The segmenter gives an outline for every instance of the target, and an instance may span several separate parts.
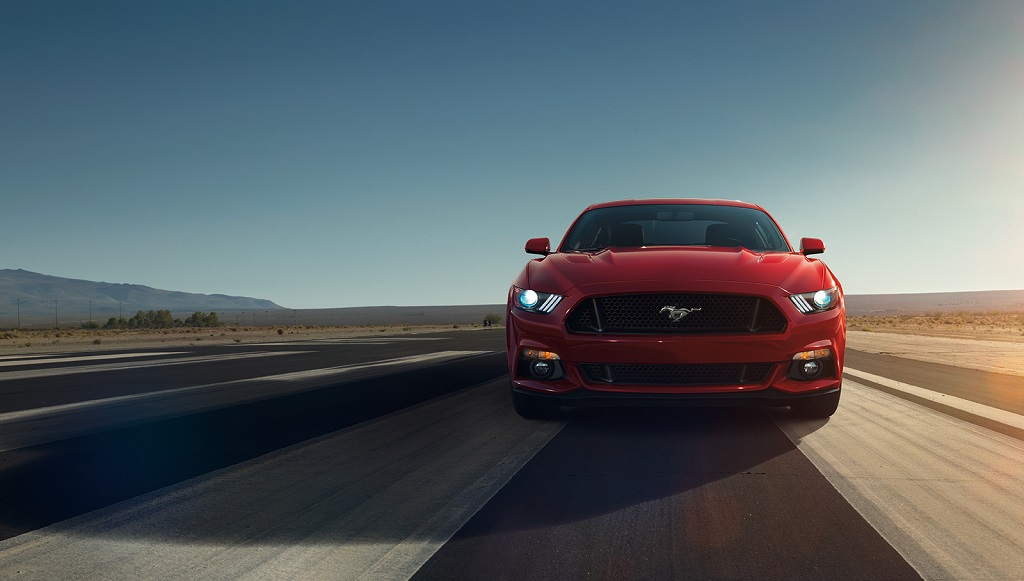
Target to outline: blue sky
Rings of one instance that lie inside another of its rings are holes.
[[[722,197],[760,203],[774,215],[795,245],[803,235],[825,239],[825,259],[851,294],[1024,289],[1021,230],[1024,217],[1024,6],[1021,2],[902,2],[277,2],[0,2],[0,265],[67,277],[266,298],[290,308],[503,302],[510,281],[529,258],[521,249],[530,236],[560,238],[573,218],[591,202],[644,197]]]

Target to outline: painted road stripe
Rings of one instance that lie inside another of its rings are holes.
[[[776,414],[776,423],[856,510],[926,579],[1021,579],[1024,568],[1024,493],[1024,442],[931,409],[888,392],[852,380],[843,386],[843,399],[836,414],[826,421],[801,419],[789,414]]]
[[[449,337],[357,337],[355,338],[335,338],[313,339],[297,341],[290,341],[266,343],[256,343],[253,345],[262,346],[284,346],[307,345],[344,344],[367,345],[384,345],[399,342],[422,341],[435,341],[452,339]]]
[[[26,356],[31,358],[20,359],[11,361],[0,361],[0,367],[6,367],[45,364],[58,363],[68,363],[86,361],[149,357],[169,356],[187,354],[187,352],[141,352],[139,353],[126,353],[99,355],[68,357],[50,357],[42,355]]]
[[[180,365],[240,359],[272,357],[310,353],[306,351],[277,351],[275,352],[250,352],[207,356],[185,357],[148,361],[139,361],[80,366],[0,372],[0,381],[6,381],[28,379],[110,371]]]
[[[506,378],[500,378],[428,401],[175,484],[0,542],[0,578],[135,578],[141,575],[162,580],[231,579],[408,579],[444,540],[452,535],[560,430],[565,421],[527,422],[517,416],[508,401]]]
[[[954,396],[940,393],[932,390],[897,381],[881,376],[858,370],[845,367],[843,371],[845,375],[884,386],[888,388],[936,403],[957,409],[979,417],[1019,429],[1024,430],[1024,416]]]
[[[567,425],[565,421],[534,422],[537,428],[516,447],[510,451],[421,526],[395,545],[357,577],[361,581],[368,581],[384,579],[409,579],[485,505],[543,448]]]
[[[371,362],[170,389],[161,391],[127,395],[4,413],[0,414],[0,452],[80,435],[246,403],[299,392],[311,388],[298,380],[331,378],[369,369],[419,365],[447,361],[490,353],[490,351],[443,351],[433,353]]]

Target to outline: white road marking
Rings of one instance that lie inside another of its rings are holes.
[[[407,579],[541,449],[566,422],[529,422],[517,417],[509,402],[507,379],[501,378],[348,428],[0,542],[0,578],[133,578],[141,575],[162,579]]]
[[[0,381],[6,381],[102,372],[126,369],[135,369],[166,366],[185,365],[208,362],[251,358],[274,357],[308,353],[308,351],[256,351],[258,352],[235,353],[218,355],[187,357],[178,357],[171,359],[164,359],[66,367],[10,371],[0,372]],[[168,356],[174,353],[163,353]]]
[[[170,389],[161,391],[127,395],[4,413],[0,414],[0,452],[86,434],[255,401],[311,389],[299,380],[319,380],[336,378],[346,374],[375,373],[397,366],[417,366],[428,362],[436,363],[488,353],[484,351],[443,351],[432,353],[370,362]]]
[[[363,363],[351,364],[342,366],[300,371],[258,378],[263,381],[282,381],[287,382],[313,378],[328,377],[363,369],[413,364],[442,359],[450,359],[489,353],[485,351],[444,351]]]
[[[188,352],[141,352],[137,353],[124,353],[86,356],[64,357],[30,356],[33,358],[13,361],[0,361],[0,367],[6,367],[45,364],[58,363],[67,363],[87,361],[118,359],[146,357],[154,357],[186,354]]]
[[[405,580],[410,578],[482,508],[511,480],[513,476],[535,456],[566,425],[566,421],[551,421],[536,425],[535,431],[522,439],[518,448],[513,449],[418,528],[389,550],[357,578],[361,580]]]
[[[836,414],[828,420],[799,420],[790,415],[776,415],[778,425],[844,497],[925,579],[1019,579],[1024,566],[1024,442],[849,380],[844,383],[842,401]]]
[[[954,396],[941,393],[866,372],[844,367],[844,373],[863,380],[875,383],[931,401],[959,409],[965,412],[1017,428],[1024,429],[1024,416]]]
[[[284,346],[307,345],[341,344],[364,345],[385,345],[398,342],[421,341],[436,341],[450,339],[447,337],[357,337],[355,338],[336,338],[314,339],[295,341],[288,341],[268,343],[255,343],[251,345],[260,346]]]

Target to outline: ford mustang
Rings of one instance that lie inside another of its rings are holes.
[[[752,405],[785,406],[805,417],[826,418],[836,411],[840,398],[846,329],[842,286],[827,266],[811,256],[825,251],[821,239],[803,238],[796,252],[772,217],[761,206],[737,201],[664,199],[618,201],[590,206],[572,224],[557,250],[552,251],[547,237],[528,240],[525,252],[541,256],[529,262],[510,287],[507,306],[507,352],[514,409],[525,418],[545,417],[559,406],[628,405]]]

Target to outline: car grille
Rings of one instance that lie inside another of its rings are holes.
[[[683,364],[673,365],[641,364],[589,364],[579,366],[591,383],[618,384],[665,385],[717,385],[754,384],[763,382],[772,368],[772,363],[726,364]]]
[[[568,330],[575,333],[662,334],[713,334],[778,333],[785,330],[788,321],[770,299],[754,296],[714,294],[634,294],[597,297],[584,300],[572,311],[566,322]]]

